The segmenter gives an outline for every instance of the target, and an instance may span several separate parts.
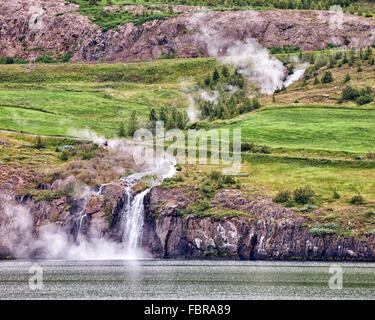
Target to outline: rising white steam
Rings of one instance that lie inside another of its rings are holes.
[[[189,118],[190,122],[195,122],[199,120],[200,116],[200,111],[195,102],[191,92],[190,93],[191,87],[190,89],[189,84],[184,81],[181,81],[180,84],[182,91],[185,95],[187,99],[188,103],[188,106],[186,111]]]
[[[199,92],[200,96],[202,99],[213,103],[216,104],[218,103],[220,97],[220,93],[218,91],[214,91],[211,93],[210,93],[205,90],[201,89]]]
[[[282,87],[284,76],[284,68],[282,63],[278,59],[271,57],[267,49],[263,48],[256,39],[249,39],[244,42],[236,40],[227,50],[226,55],[220,58],[220,61],[226,64],[230,64],[236,67],[243,76],[249,79],[254,83],[255,83],[261,94],[272,94],[277,89]]]
[[[256,39],[250,38],[242,41],[228,37],[223,35],[223,31],[218,26],[202,23],[204,16],[202,13],[197,13],[192,18],[191,22],[194,27],[199,30],[196,34],[196,40],[206,46],[209,55],[218,59],[225,64],[229,64],[235,66],[247,78],[254,82],[262,94],[271,94],[276,90],[282,87],[285,76],[285,71],[283,65],[278,59],[271,57],[268,50],[262,47]]]

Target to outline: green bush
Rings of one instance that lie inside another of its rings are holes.
[[[69,158],[69,152],[67,150],[63,150],[61,154],[59,155],[59,159],[63,161],[67,161]]]
[[[313,226],[309,229],[310,233],[314,236],[324,237],[325,235],[336,234],[338,230],[339,226],[337,224],[333,223],[328,223],[326,224],[317,224]]]
[[[360,96],[357,100],[358,104],[360,105],[364,105],[370,103],[374,101],[374,99],[373,95],[362,95],[364,96]]]
[[[37,149],[41,149],[45,148],[45,144],[41,137],[42,136],[37,136],[35,141],[34,146]]]
[[[54,58],[50,56],[39,56],[36,60],[37,63],[54,63],[57,61],[53,59]]]
[[[315,193],[310,187],[311,186],[304,186],[306,187],[301,187],[296,189],[294,192],[294,201],[299,204],[305,204],[312,203],[314,199]]]
[[[226,175],[224,177],[223,175],[222,181],[224,184],[233,185],[237,182],[233,179],[233,177]]]
[[[358,205],[362,205],[365,204],[365,201],[363,197],[359,192],[358,194],[352,197],[349,202],[350,202],[350,204]]]
[[[211,179],[217,181],[219,181],[222,177],[222,173],[218,171],[212,171],[209,176],[210,178]]]
[[[331,72],[330,71],[326,71],[321,80],[322,83],[329,83],[333,81],[333,77]]]
[[[355,88],[349,85],[346,86],[346,87],[342,89],[341,99],[344,100],[353,100],[359,97],[359,93],[358,89]]]
[[[336,188],[334,188],[333,191],[333,199],[339,199],[341,197],[339,193],[338,193]]]
[[[86,152],[82,154],[81,159],[84,160],[92,160],[90,159],[94,158],[98,156],[98,153],[93,151],[88,151],[90,152]]]
[[[288,190],[282,190],[284,191],[279,191],[273,200],[273,202],[278,203],[285,203],[290,201],[291,199],[292,193]]]
[[[74,55],[73,52],[70,51],[68,52],[62,57],[61,61],[65,63],[69,62],[70,60],[73,56]]]

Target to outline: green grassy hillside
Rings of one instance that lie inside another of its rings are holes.
[[[361,235],[373,232],[374,216],[375,128],[375,102],[360,105],[354,101],[340,101],[342,90],[348,85],[357,88],[374,87],[375,72],[370,60],[361,61],[357,58],[351,67],[340,60],[331,66],[327,64],[291,86],[272,96],[260,96],[261,108],[232,118],[211,122],[207,120],[200,124],[208,128],[242,128],[242,143],[254,144],[258,147],[242,153],[243,164],[241,172],[249,176],[237,177],[234,186],[246,193],[275,198],[279,191],[293,191],[300,187],[310,186],[315,192],[313,201],[319,211],[292,202],[286,204],[298,213],[307,217],[311,223],[337,223],[340,227],[340,235],[354,234]],[[186,59],[182,60],[164,60],[135,64],[42,64],[28,72],[25,65],[0,65],[0,129],[26,132],[35,134],[69,136],[74,135],[73,129],[91,129],[108,137],[117,136],[121,122],[127,123],[132,112],[136,111],[140,122],[146,123],[151,109],[174,106],[183,109],[189,104],[182,87],[191,87],[213,73],[217,63],[212,59]],[[179,180],[169,182],[178,185],[191,185],[207,188],[207,174],[220,168],[207,165],[183,165]],[[33,150],[19,161],[17,154],[0,148],[0,163],[23,166],[40,161],[38,152]],[[52,148],[47,151],[53,165],[64,163],[58,152]],[[321,79],[328,70],[333,78],[331,82],[322,83]],[[358,193],[363,197],[362,201],[351,203]],[[344,81],[348,73],[351,80]]]
[[[191,82],[213,69],[216,63],[213,59],[193,59],[189,60],[160,60],[147,63],[129,64],[70,65],[66,64],[50,64],[40,65],[30,72],[26,72],[26,65],[4,65],[0,67],[0,128],[9,130],[22,131],[29,133],[47,135],[71,135],[69,129],[82,129],[86,127],[109,137],[117,134],[121,122],[127,122],[132,111],[136,111],[140,121],[147,119],[149,113],[152,108],[158,109],[162,106],[173,106],[185,108],[187,102],[181,89],[183,81]]]

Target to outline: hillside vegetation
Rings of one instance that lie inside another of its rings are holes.
[[[308,218],[313,229],[316,224],[333,223],[337,225],[336,232],[340,235],[364,235],[373,232],[374,215],[375,130],[373,124],[375,120],[375,103],[371,101],[361,104],[358,96],[343,100],[344,89],[350,85],[359,94],[372,96],[373,92],[367,93],[367,87],[374,88],[375,74],[372,56],[365,58],[366,48],[352,55],[351,51],[330,50],[302,54],[303,60],[310,60],[311,64],[303,79],[273,95],[259,97],[260,107],[251,110],[225,115],[222,120],[208,118],[196,125],[205,128],[242,128],[243,154],[242,176],[220,183],[211,177],[212,172],[221,169],[216,166],[207,165],[182,165],[178,177],[165,183],[182,187],[198,186],[202,194],[201,211],[214,214],[207,201],[221,188],[238,188],[252,196],[270,197],[292,208],[295,212]],[[153,108],[157,116],[174,106],[179,110],[184,110],[189,103],[185,90],[212,77],[216,69],[222,71],[222,67],[213,59],[170,59],[134,64],[41,64],[29,71],[26,65],[8,65],[0,67],[0,128],[4,129],[44,135],[77,136],[77,130],[90,129],[107,137],[119,136],[122,122],[127,132],[132,118],[138,126],[147,124]],[[19,159],[12,155],[17,150],[0,148],[2,165],[21,166],[30,163],[41,163],[37,149],[15,144],[25,153]],[[59,149],[46,146],[44,160],[58,166],[74,159],[75,155],[68,153],[64,157]],[[276,55],[289,67],[293,64],[287,61],[292,55],[301,55],[296,53]]]

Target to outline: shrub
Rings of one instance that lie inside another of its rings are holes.
[[[52,58],[54,57],[48,56],[39,56],[36,60],[37,63],[52,63],[57,62]]]
[[[68,151],[64,150],[59,156],[59,159],[63,161],[67,161],[69,159],[69,155]]]
[[[336,188],[334,188],[333,191],[333,199],[339,199],[341,197],[339,193],[338,193]]]
[[[179,175],[175,177],[175,181],[178,182],[183,182],[184,180],[183,176]]]
[[[213,186],[210,184],[206,183],[202,185],[201,184],[200,190],[205,196],[209,198],[213,196],[215,193],[216,189],[217,188]]]
[[[232,185],[236,183],[236,181],[230,176],[226,176],[228,175],[224,176],[223,175],[222,182],[225,184]]]
[[[212,171],[209,176],[210,178],[211,179],[217,181],[219,181],[220,180],[222,176],[221,172],[217,171]]]
[[[360,96],[357,100],[358,104],[363,105],[373,102],[374,98],[372,95],[365,94],[367,95]]]
[[[279,191],[273,200],[273,202],[278,203],[285,203],[290,201],[291,199],[292,194],[291,193],[289,190],[282,190],[284,191]]]
[[[358,89],[355,88],[349,85],[348,85],[342,90],[341,99],[344,100],[353,100],[359,97],[359,93]]]
[[[321,80],[322,83],[329,83],[333,81],[333,77],[331,72],[330,71],[326,71]]]
[[[64,194],[60,191],[56,190],[43,190],[43,192],[42,192],[37,196],[36,201],[53,201],[53,200],[61,198],[63,195]]]
[[[241,145],[241,151],[244,152],[248,151],[253,152],[254,152],[254,151],[256,147],[256,145],[254,143],[244,142]]]
[[[262,147],[261,145],[259,152],[265,154],[271,154],[271,151],[269,147],[265,145],[263,145]]]
[[[82,160],[91,160],[91,159],[96,157],[97,155],[98,157],[98,153],[93,151],[91,151],[83,153],[83,155],[81,157]]]
[[[346,74],[344,81],[344,83],[346,83],[350,81],[351,79],[350,75],[348,74]]]
[[[315,236],[323,237],[328,234],[336,234],[339,227],[337,224],[333,223],[328,223],[326,224],[317,224],[311,227],[310,230],[309,230],[312,235]]]
[[[362,205],[366,202],[365,201],[363,197],[359,192],[358,194],[352,197],[349,202],[352,204],[357,205]]]
[[[73,52],[70,51],[68,52],[62,57],[61,61],[65,63],[69,62],[70,60],[73,56],[74,55]]]
[[[195,204],[194,206],[197,212],[203,212],[211,208],[211,204],[209,200],[205,199],[199,199]]]
[[[119,133],[119,137],[125,137],[126,135],[126,133],[123,122],[120,123]]]
[[[42,136],[37,136],[36,139],[34,146],[37,149],[41,149],[45,148],[45,145],[41,137]]]
[[[315,195],[315,192],[308,186],[304,186],[306,187],[301,187],[296,189],[294,192],[294,200],[296,203],[303,204],[307,204],[313,202],[313,199]]]

